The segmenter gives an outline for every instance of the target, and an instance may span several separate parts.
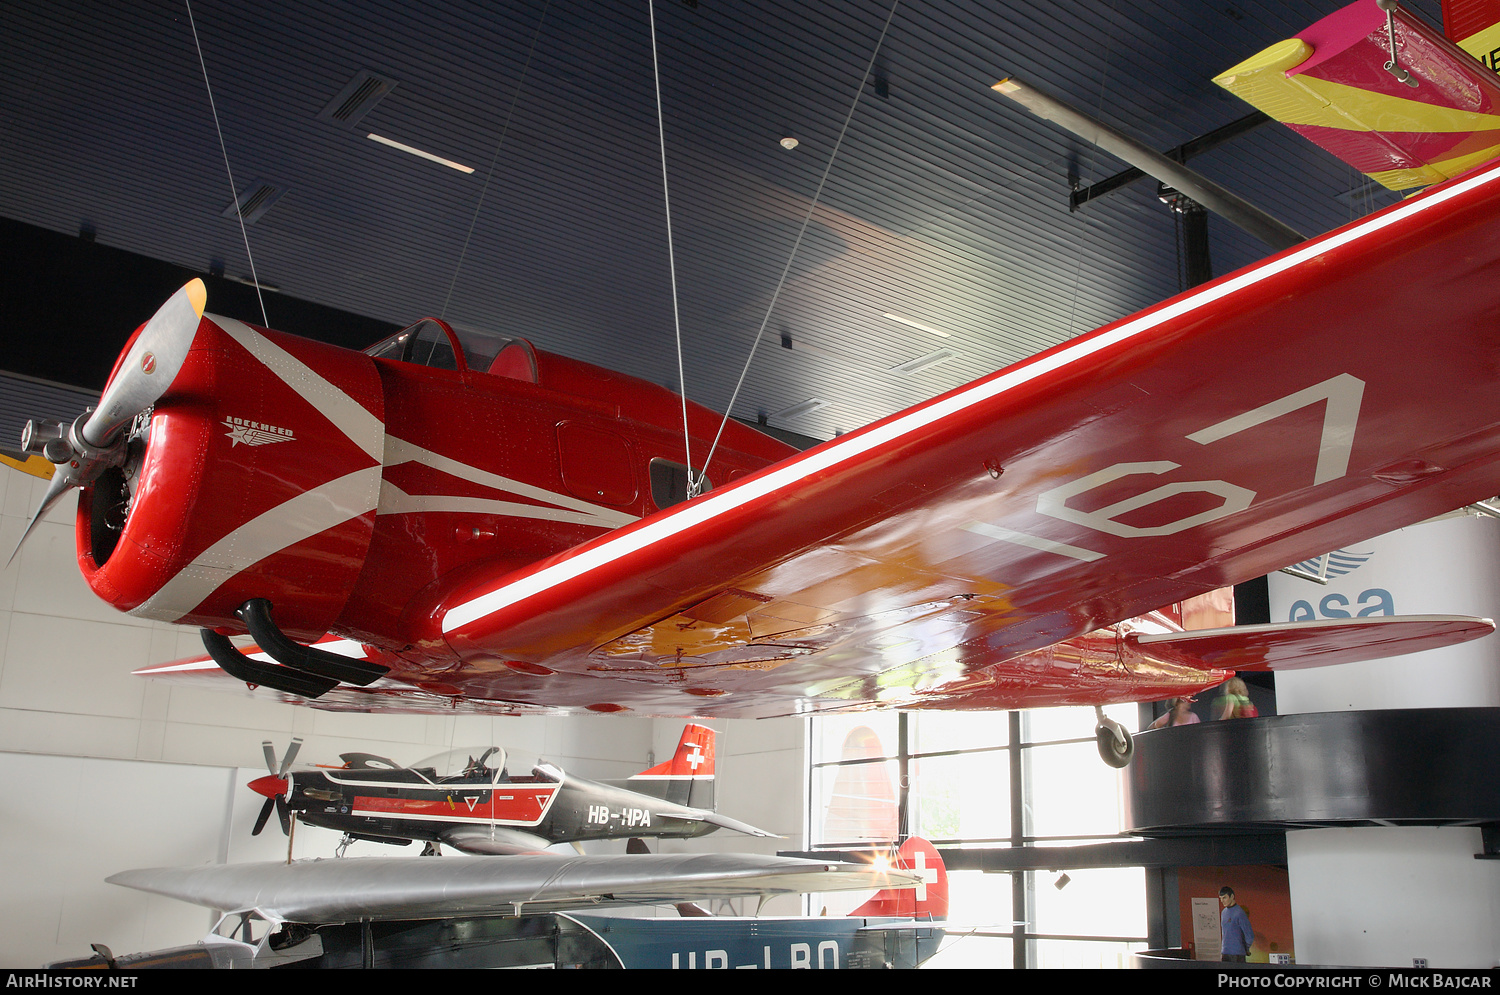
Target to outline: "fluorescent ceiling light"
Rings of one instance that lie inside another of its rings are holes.
[[[958,354],[948,349],[940,349],[933,352],[890,368],[889,372],[913,375],[954,358]]]
[[[943,338],[951,338],[951,333],[893,313],[885,313],[883,317],[904,324]]]
[[[810,413],[827,406],[828,402],[815,398],[810,398],[771,414],[768,418],[787,419]]]
[[[474,172],[473,168],[458,163],[370,132],[367,138],[391,147],[395,148],[468,174]]]

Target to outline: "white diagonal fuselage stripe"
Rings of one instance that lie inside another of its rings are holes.
[[[454,606],[443,615],[442,630],[446,635],[474,621],[643,548],[668,539],[703,522],[861,456],[991,398],[1239,292],[1337,248],[1370,235],[1495,180],[1500,170],[1496,165],[1468,179],[1455,182],[1434,193],[1406,203],[1337,234],[1291,250],[1261,266],[1177,300],[1157,310],[1033,360],[989,380],[972,384],[941,400],[897,416],[870,431],[848,436],[824,448],[790,460],[771,472],[729,490],[711,493],[674,508],[674,512],[617,538],[607,539],[586,551]]]
[[[301,361],[244,323],[215,315],[207,315],[210,319],[328,419],[353,442],[377,462],[382,462],[385,436],[383,423],[343,390],[314,371]]]
[[[441,495],[410,495],[388,481],[383,481],[377,514],[414,514],[434,512],[484,514],[507,517],[566,522],[605,528],[614,528],[636,519],[620,514],[609,516],[594,512],[586,512],[490,499]]]
[[[374,509],[381,470],[380,466],[371,466],[328,482],[285,501],[230,532],[198,556],[130,614],[173,622],[192,610],[219,587],[241,571],[268,556]]]
[[[587,514],[591,519],[583,524],[617,527],[636,521],[636,517],[614,509],[597,505],[480,469],[431,451],[391,435],[387,440],[385,466],[396,466],[409,462],[415,462],[469,481]],[[523,517],[552,517],[539,515],[527,515]],[[452,510],[445,508],[429,510]]]

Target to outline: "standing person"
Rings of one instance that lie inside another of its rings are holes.
[[[1200,719],[1191,709],[1194,698],[1188,696],[1173,698],[1169,702],[1168,711],[1150,724],[1151,729],[1199,723]]]
[[[1258,716],[1258,710],[1249,699],[1247,687],[1242,679],[1234,676],[1222,685],[1223,694],[1214,700],[1215,716],[1219,719],[1242,718],[1253,718]]]
[[[1233,889],[1227,885],[1220,888],[1219,897],[1221,908],[1221,960],[1229,962],[1246,962],[1253,942],[1253,934],[1248,915],[1244,909],[1237,904]]]

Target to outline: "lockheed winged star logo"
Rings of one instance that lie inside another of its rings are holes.
[[[232,448],[239,444],[258,446],[285,441],[292,441],[295,437],[291,430],[277,426],[241,418],[229,416],[222,423],[228,430],[227,435],[231,442]]]

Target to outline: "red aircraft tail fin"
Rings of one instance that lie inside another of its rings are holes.
[[[684,728],[673,756],[670,760],[633,775],[629,780],[630,787],[645,793],[656,795],[672,802],[710,810],[714,808],[715,731],[708,727],[696,724],[688,724]],[[643,781],[663,782],[649,787],[639,783]]]
[[[948,882],[946,868],[936,848],[926,839],[913,836],[902,843],[891,862],[893,868],[914,873],[923,880],[915,889],[883,889],[848,915],[853,916],[895,916],[946,921],[948,914]]]

